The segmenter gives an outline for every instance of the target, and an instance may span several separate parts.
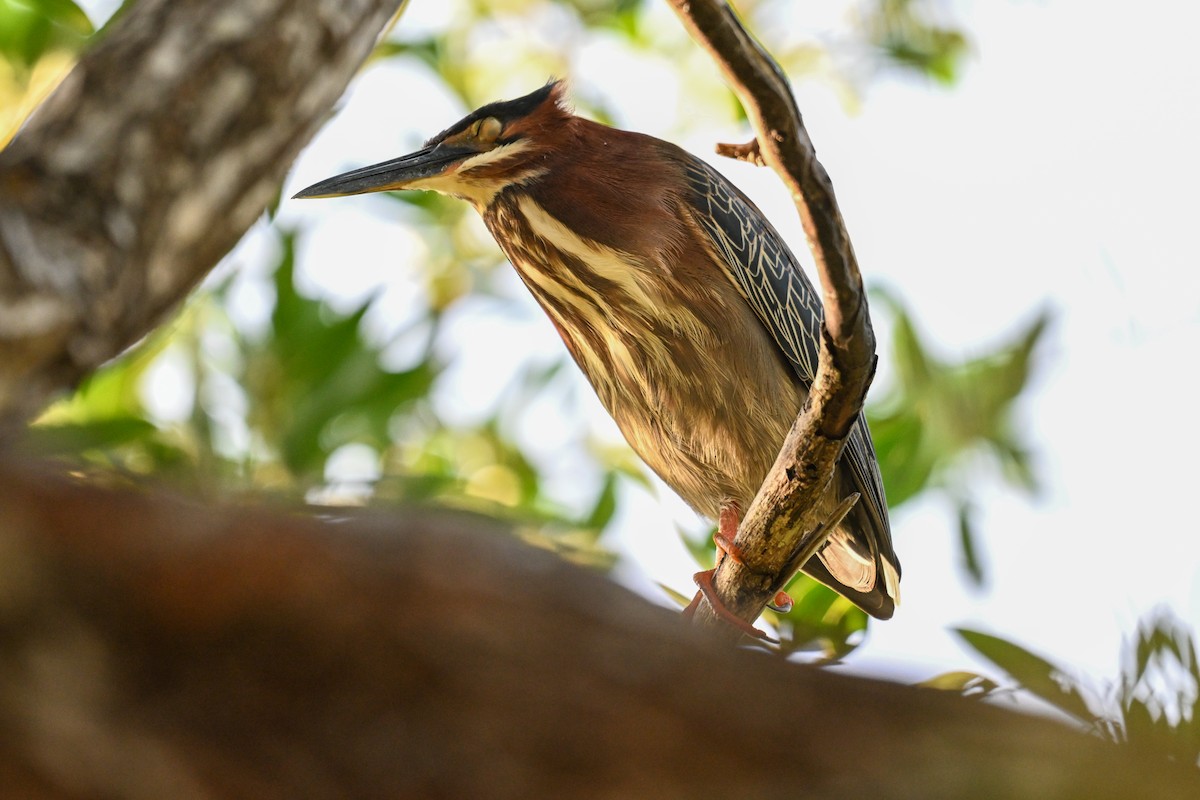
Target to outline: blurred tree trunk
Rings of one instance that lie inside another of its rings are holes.
[[[276,196],[283,177],[299,151],[320,126],[402,0],[140,0],[110,33],[100,39],[0,156],[0,439],[14,432],[51,399],[133,343],[163,319],[236,242]]]
[[[113,489],[16,465],[0,465],[0,784],[9,798],[692,798],[696,797],[925,798],[1107,798],[1200,796],[1198,773],[1154,755],[1108,744],[1057,725],[950,695],[794,665],[761,653],[727,649],[605,579],[520,543],[483,518],[438,511],[320,519],[247,505],[217,508],[145,490]]]

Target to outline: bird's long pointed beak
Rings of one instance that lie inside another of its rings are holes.
[[[466,148],[441,146],[428,147],[398,158],[350,171],[313,184],[294,195],[293,199],[336,197],[408,188],[412,182],[442,174],[452,164],[476,152]]]

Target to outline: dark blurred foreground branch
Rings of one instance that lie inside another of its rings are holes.
[[[601,577],[522,544],[482,519],[442,511],[322,520],[307,515],[247,506],[218,507],[136,489],[102,489],[77,479],[0,463],[0,783],[6,796],[38,798],[519,798],[870,797],[881,798],[1107,798],[1200,796],[1197,773],[1149,753],[1108,744],[1054,724],[949,695],[788,664],[772,655],[725,648]]]
[[[772,167],[784,181],[800,214],[824,292],[824,326],[818,371],[807,403],[794,424],[775,463],[743,519],[736,540],[742,551],[744,565],[724,558],[713,579],[718,593],[730,610],[747,621],[755,620],[789,571],[791,561],[805,537],[826,521],[817,516],[818,500],[826,490],[852,425],[862,407],[875,365],[875,342],[858,264],[829,178],[817,157],[786,78],[778,66],[744,28],[725,0],[670,0],[695,40],[709,52],[742,102],[757,134],[754,143],[721,147],[724,154]],[[701,624],[717,626],[723,638],[733,641],[740,637],[738,629],[721,624],[706,601],[695,616]]]
[[[280,182],[299,151],[319,127],[402,0],[141,0],[94,46],[0,156],[0,440],[100,364],[120,353],[162,320],[236,242],[278,193]]]

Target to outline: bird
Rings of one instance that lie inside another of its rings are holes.
[[[823,319],[821,299],[786,243],[754,203],[715,168],[677,146],[649,135],[612,128],[573,113],[564,81],[554,80],[520,98],[486,104],[439,133],[411,154],[340,174],[307,187],[294,198],[326,198],[396,190],[431,190],[470,202],[549,320],[631,447],[658,476],[700,514],[717,522],[718,557],[736,553],[736,527],[774,462],[815,378]],[[893,547],[884,488],[865,416],[859,413],[818,511],[828,517],[853,493],[860,497],[801,569],[878,619],[890,619],[899,600],[900,564]]]

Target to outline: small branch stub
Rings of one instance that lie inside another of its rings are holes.
[[[750,163],[756,166],[766,166],[756,139],[743,144],[719,143],[715,149],[716,153],[721,156]]]

